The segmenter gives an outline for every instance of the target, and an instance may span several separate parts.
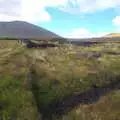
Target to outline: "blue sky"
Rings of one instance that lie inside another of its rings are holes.
[[[33,0],[4,0],[0,0],[0,21],[9,21],[20,20],[29,22],[39,26],[47,29],[60,35],[64,37],[72,37],[76,38],[91,37],[97,37],[102,36],[109,33],[120,32],[120,0]]]
[[[37,25],[41,26],[59,34],[63,36],[65,36],[69,33],[74,29],[81,29],[79,28],[83,29],[83,28],[88,30],[89,31],[93,33],[99,33],[116,32],[114,24],[112,22],[113,18],[117,17],[116,16],[115,10],[114,12],[113,9],[106,10],[97,12],[92,14],[72,14],[64,12],[54,8],[48,8],[47,11],[51,14],[52,18],[52,20],[51,21],[46,23],[47,22],[43,23],[38,23]]]

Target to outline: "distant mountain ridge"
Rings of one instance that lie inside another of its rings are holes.
[[[105,37],[120,37],[120,33],[111,33],[104,36]]]
[[[40,39],[49,39],[56,38],[60,37],[60,36],[48,30],[41,27],[39,27],[33,24],[27,22],[21,21],[13,21],[11,22],[0,22],[0,38],[4,37],[13,38],[26,38],[35,39],[33,38]]]

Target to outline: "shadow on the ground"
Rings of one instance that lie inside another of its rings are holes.
[[[48,108],[41,108],[41,105],[39,101],[39,87],[37,83],[35,81],[35,77],[33,81],[31,90],[32,90],[34,98],[35,98],[36,104],[38,108],[38,112],[42,114],[42,119],[45,120],[53,120],[53,116],[59,117],[67,113],[77,106],[81,104],[89,104],[96,103],[100,98],[101,97],[110,92],[111,91],[120,89],[120,76],[116,76],[115,79],[115,81],[105,85],[101,87],[94,86],[86,91],[82,93],[78,94],[74,94],[69,96],[67,96],[60,100],[56,100],[56,103],[55,101],[48,106],[46,107]],[[32,72],[31,72],[31,74],[36,74]],[[33,77],[32,75],[31,77]]]
[[[110,92],[111,91],[120,89],[120,76],[117,76],[116,79],[116,81],[112,82],[111,83],[106,85],[102,87],[98,87],[94,86],[95,87],[91,88],[85,92],[79,94],[68,96],[59,101],[59,100],[54,104],[52,105],[51,110],[51,114],[58,116],[60,116],[67,113],[68,112],[78,105],[83,104],[89,104],[97,102],[100,98],[101,97]]]

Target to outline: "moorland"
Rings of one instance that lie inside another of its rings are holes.
[[[3,120],[119,120],[120,118],[120,54],[120,40],[114,41],[115,37],[111,42],[107,41],[101,43],[97,43],[91,44],[86,46],[82,44],[77,45],[70,42],[61,43],[55,42],[58,45],[54,47],[34,47],[28,48],[24,42],[21,44],[16,40],[0,40],[0,119]],[[45,41],[42,41],[38,44],[43,44]],[[54,42],[50,43],[54,44]]]

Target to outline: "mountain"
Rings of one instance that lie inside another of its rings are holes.
[[[120,33],[111,33],[104,36],[105,37],[120,37]]]
[[[11,22],[0,22],[0,38],[4,37],[11,38],[28,38],[32,39],[32,38],[36,39],[34,38],[39,39],[48,39],[61,37],[56,34],[48,30],[37,26],[27,22],[21,21],[13,21]]]

